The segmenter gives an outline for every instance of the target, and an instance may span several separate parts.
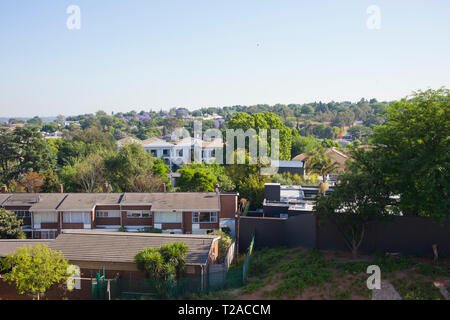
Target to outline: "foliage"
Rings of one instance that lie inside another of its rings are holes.
[[[313,137],[306,137],[298,135],[293,137],[292,142],[291,153],[292,157],[294,157],[303,153],[307,153],[310,152],[316,148],[318,148],[320,145],[319,141]]]
[[[271,129],[279,129],[279,160],[291,160],[291,153],[292,133],[290,129],[284,125],[276,114],[269,112],[264,113],[258,113],[251,115],[244,113],[238,113],[231,118],[228,123],[228,127],[235,130],[240,129],[246,131],[249,129],[254,129],[258,135],[261,129],[266,129],[267,131],[268,152],[270,155],[270,149],[272,145],[271,133]]]
[[[147,173],[134,177],[132,180],[131,189],[128,190],[131,192],[162,192],[163,180],[158,176],[154,175],[151,173]]]
[[[49,169],[45,175],[45,177],[44,182],[42,186],[41,191],[45,193],[50,193],[57,192],[60,181],[58,175],[51,169]]]
[[[172,243],[163,245],[159,248],[146,248],[137,253],[134,259],[139,270],[144,271],[149,278],[168,280],[173,276],[180,276],[184,271],[185,264],[188,248],[183,242],[173,242]]]
[[[214,191],[214,186],[217,180],[208,169],[204,168],[199,168],[185,167],[178,170],[181,175],[177,182],[180,191],[184,192],[188,191],[193,192],[210,192]]]
[[[105,167],[107,180],[113,187],[116,192],[121,191],[128,191],[132,190],[135,177],[146,174],[151,172],[153,164],[153,157],[148,153],[144,149],[140,144],[132,143],[121,147],[118,153],[114,153],[109,157],[105,159]]]
[[[309,173],[316,173],[322,176],[324,182],[326,181],[325,176],[336,171],[338,165],[325,155],[325,150],[322,148],[317,148],[310,152],[307,157],[306,161],[305,166]]]
[[[426,281],[420,277],[415,279],[407,278],[393,279],[392,283],[402,297],[406,300],[444,300],[444,297],[440,293],[439,289],[434,286],[432,282]]]
[[[250,202],[250,206],[252,209],[261,208],[264,198],[264,184],[270,181],[267,176],[263,176],[259,174],[252,174],[245,178],[239,186],[239,192],[240,196],[246,199]]]
[[[450,183],[450,155],[448,151],[450,147],[450,89],[440,89],[415,92],[409,99],[406,98],[394,103],[387,109],[385,125],[375,128],[373,135],[373,142],[376,146],[374,158],[379,159],[376,163],[395,194],[400,195],[399,208],[406,215],[415,215],[431,217],[441,221],[450,217],[448,206]]]
[[[17,219],[14,213],[10,211],[6,211],[6,210],[0,207],[0,239],[26,239],[25,235],[21,227],[23,223],[21,219]]]
[[[152,227],[144,227],[144,228],[138,231],[138,232],[145,233],[162,233],[162,229],[160,229]]]
[[[215,231],[211,233],[208,234],[211,235],[219,235],[220,237],[218,244],[218,258],[220,262],[223,262],[228,252],[228,250],[232,242],[232,238],[224,232],[222,231]]]
[[[94,191],[101,190],[101,186],[104,182],[104,162],[102,158],[99,154],[92,153],[87,156],[83,161],[74,166],[77,173],[76,178],[81,188],[81,191],[90,193]]]
[[[7,181],[13,179],[18,179],[19,174],[30,171],[38,172],[47,170],[55,167],[56,163],[56,156],[49,144],[43,138],[37,127],[18,127],[12,131],[5,128],[0,128],[0,156],[1,176],[3,180]]]
[[[14,192],[27,192],[36,193],[40,192],[43,185],[45,181],[45,174],[31,171],[25,174],[19,175],[18,181],[14,180],[10,181],[11,190]]]
[[[184,165],[181,169],[177,170],[181,175],[177,182],[181,192],[182,191],[215,191],[215,184],[219,184],[221,191],[231,191],[235,189],[235,185],[231,179],[226,173],[224,167],[219,165],[216,163],[212,163],[207,165],[204,163],[193,163]]]
[[[8,255],[3,263],[6,269],[11,269],[11,271],[5,275],[3,280],[15,284],[19,294],[31,294],[39,300],[41,296],[52,286],[56,284],[62,284],[71,275],[68,271],[69,263],[64,257],[61,252],[52,250],[45,245],[38,245],[31,247],[25,247],[18,248],[14,254]]]
[[[319,197],[315,206],[315,211],[322,221],[329,221],[334,224],[342,235],[347,245],[356,259],[358,251],[368,227],[371,222],[385,219],[389,215],[388,206],[391,204],[390,193],[383,181],[374,176],[368,174],[357,172],[350,174],[343,175],[340,182],[331,194]]]

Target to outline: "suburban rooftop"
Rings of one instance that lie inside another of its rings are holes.
[[[167,192],[165,193],[14,193],[0,194],[0,206],[6,207],[11,206],[29,206],[31,211],[55,210],[62,211],[75,211],[86,210],[90,211],[97,205],[151,205],[153,210],[207,210],[216,211],[220,210],[219,194],[215,192]]]

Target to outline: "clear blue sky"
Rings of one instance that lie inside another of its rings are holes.
[[[0,5],[0,116],[45,116],[91,113],[101,109],[105,111],[156,110],[179,106],[191,108],[266,103],[303,103],[313,101],[347,100],[356,101],[362,97],[383,100],[399,99],[418,89],[450,87],[450,0],[409,1],[393,0],[292,1],[256,0],[225,1],[167,0],[156,1],[146,0],[1,0]],[[367,7],[374,4],[381,8],[381,30],[371,30],[366,27]],[[81,30],[67,30],[67,7],[74,4],[81,8]]]

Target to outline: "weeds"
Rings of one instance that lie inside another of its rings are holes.
[[[424,280],[424,279],[420,277],[416,279],[404,278],[392,280],[392,283],[401,296],[406,300],[442,300],[444,299],[439,290],[439,289],[434,286],[433,283]]]

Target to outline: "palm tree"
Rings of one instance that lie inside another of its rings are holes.
[[[322,147],[317,149],[315,149],[308,153],[306,160],[305,166],[309,172],[318,174],[322,177],[322,181],[319,185],[319,192],[323,194],[329,189],[329,185],[326,181],[326,175],[330,174],[334,172],[339,165],[331,159],[325,155],[325,151]]]

